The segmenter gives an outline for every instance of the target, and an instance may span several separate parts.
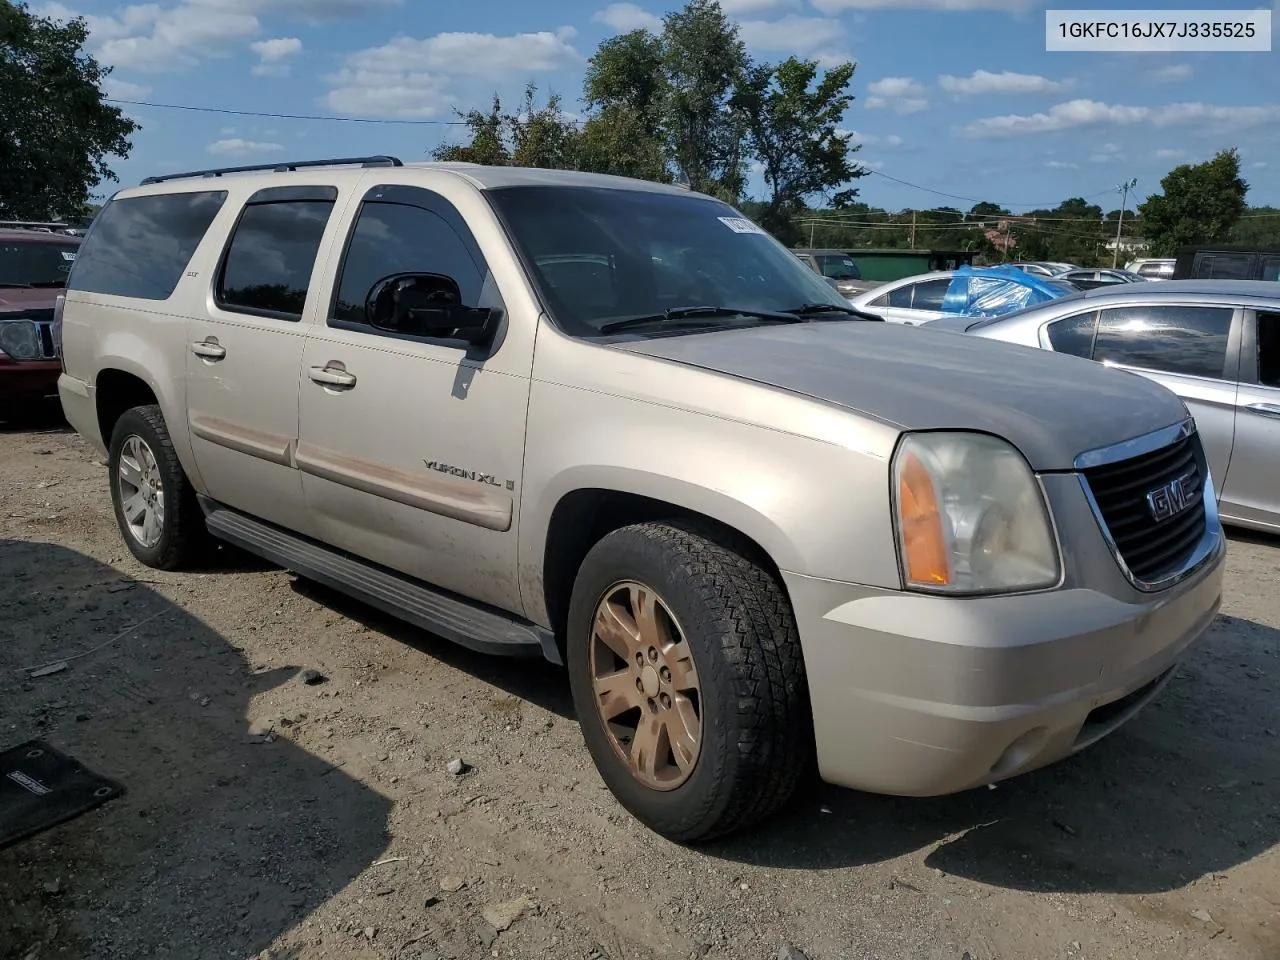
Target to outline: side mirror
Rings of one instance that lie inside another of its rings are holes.
[[[459,285],[451,277],[437,274],[403,273],[383,278],[373,285],[366,299],[365,310],[367,323],[376,328],[414,336],[435,337],[463,340],[469,343],[481,343],[490,339],[502,312],[495,309],[463,306]]]

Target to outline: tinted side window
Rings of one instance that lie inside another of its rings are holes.
[[[890,292],[888,296],[888,306],[896,308],[910,309],[912,305],[912,301],[913,285],[908,284],[899,287]]]
[[[912,307],[919,310],[940,310],[951,281],[947,278],[918,283],[914,288]]]
[[[164,300],[171,296],[197,247],[227,197],[225,190],[135,197],[113,200],[99,213],[79,250],[67,286],[72,290],[153,300]]]
[[[1063,318],[1050,323],[1047,328],[1047,336],[1054,351],[1087,359],[1092,356],[1096,313],[1092,311]]]
[[[301,317],[321,240],[333,206],[333,201],[307,200],[246,205],[229,243],[216,288],[216,301],[224,309],[296,320]]]
[[[1252,270],[1254,261],[1252,256],[1247,254],[1235,255],[1218,254],[1197,258],[1195,276],[1199,278],[1214,279],[1251,279]]]
[[[1093,353],[1094,360],[1138,367],[1151,370],[1222,379],[1233,310],[1225,307],[1167,306],[1148,306],[1110,309],[1100,311]]]
[[[465,306],[482,306],[481,297],[488,270],[476,263],[463,239],[446,220],[434,212],[408,204],[366,201],[362,206],[350,239],[343,265],[332,316],[337,321],[365,323],[365,299],[374,283],[393,274],[407,272],[443,274],[458,283]]]
[[[880,307],[884,307],[890,305],[891,294],[887,293],[877,297],[870,302],[869,306]]]
[[[1257,344],[1258,382],[1266,386],[1280,388],[1280,313],[1259,313],[1257,315]]]
[[[1264,259],[1259,279],[1269,281],[1280,281],[1280,257],[1272,257]]]

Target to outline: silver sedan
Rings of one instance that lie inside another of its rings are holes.
[[[957,332],[1071,354],[1141,375],[1163,384],[1182,398],[1198,424],[1214,478],[1224,523],[1280,533],[1280,283],[1259,281],[1172,280],[1154,284],[1124,284],[1082,292],[998,318],[947,317],[924,325],[924,329]]]

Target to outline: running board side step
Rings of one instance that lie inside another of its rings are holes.
[[[553,632],[500,611],[443,592],[201,497],[200,501],[210,534],[302,576],[363,602],[393,616],[460,645],[482,653],[514,657],[535,657],[540,655],[556,665],[564,665]]]

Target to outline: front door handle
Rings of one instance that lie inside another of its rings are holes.
[[[1251,412],[1269,418],[1280,419],[1280,404],[1260,402],[1247,404],[1246,409]]]
[[[309,377],[313,382],[329,387],[341,389],[349,389],[355,386],[357,379],[354,375],[340,368],[329,366],[322,367],[312,366],[309,370]]]
[[[191,343],[191,351],[197,356],[210,361],[216,361],[224,359],[226,355],[226,348],[220,345],[215,338],[208,338],[204,341]]]

